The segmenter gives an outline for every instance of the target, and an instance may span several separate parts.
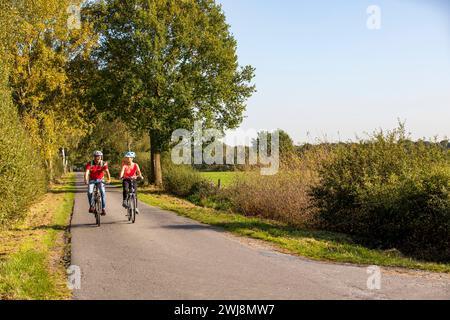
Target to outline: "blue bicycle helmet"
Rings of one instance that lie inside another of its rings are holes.
[[[125,156],[127,158],[136,158],[136,154],[137,153],[133,152],[130,151],[126,153]]]

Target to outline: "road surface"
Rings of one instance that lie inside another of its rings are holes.
[[[140,204],[141,213],[137,218],[136,224],[129,224],[125,216],[125,211],[121,206],[121,189],[109,187],[107,195],[108,215],[104,217],[100,228],[94,227],[94,217],[88,213],[87,197],[82,182],[82,175],[78,174],[74,212],[71,225],[72,239],[72,264],[81,268],[81,288],[74,291],[74,299],[216,299],[220,300],[239,299],[384,299],[450,299],[450,279],[449,275],[383,269],[381,275],[381,290],[369,290],[367,285],[368,275],[366,267],[319,262],[280,253],[269,246],[260,242],[234,236],[217,229],[151,206]]]

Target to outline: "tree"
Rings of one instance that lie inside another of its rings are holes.
[[[119,166],[125,152],[132,149],[134,151],[138,152],[149,151],[149,143],[147,135],[136,133],[131,133],[128,128],[121,120],[117,119],[110,121],[101,116],[96,122],[96,125],[91,129],[87,135],[82,138],[76,150],[74,161],[80,163],[91,157],[93,150],[102,150],[105,158],[110,164]]]
[[[91,97],[99,109],[120,117],[132,128],[148,131],[150,137],[153,180],[157,185],[162,185],[161,153],[168,149],[172,130],[180,128],[191,128],[196,120],[201,120],[207,126],[214,126],[219,129],[235,128],[242,122],[245,103],[255,89],[250,83],[253,77],[254,69],[250,66],[240,67],[237,60],[236,42],[231,34],[220,6],[212,0],[156,0],[152,1],[136,0],[123,1],[117,0],[102,0],[91,6],[88,14],[94,23],[101,40],[98,49],[94,50],[91,61],[85,64],[90,68],[90,63],[94,63],[97,73],[91,77],[95,82],[88,85]]]
[[[12,42],[11,32],[1,32],[0,35],[0,193],[2,197],[0,204],[0,228],[11,225],[23,218],[27,211],[26,209],[35,199],[46,191],[46,182],[45,172],[42,165],[42,160],[38,154],[36,146],[32,144],[29,138],[28,133],[21,124],[17,109],[12,100],[8,81],[11,68],[10,63],[11,61],[7,51],[11,40]],[[0,30],[11,30],[14,25],[13,15],[7,1],[0,3]]]
[[[277,129],[276,131],[272,133],[267,131],[261,131],[257,133],[257,138],[252,140],[252,145],[257,148],[260,152],[271,153],[272,134],[278,134],[279,138],[278,143],[279,141],[279,154],[282,161],[289,161],[290,157],[295,153],[295,147],[292,139],[287,132],[281,129]],[[267,149],[269,150],[264,150],[260,145],[260,139],[267,139]]]
[[[14,26],[5,46],[6,57],[11,63],[9,82],[12,90],[12,96],[23,123],[30,133],[33,144],[38,147],[44,160],[50,179],[54,176],[54,163],[57,158],[60,147],[72,147],[86,129],[86,117],[77,95],[74,92],[71,79],[67,69],[69,61],[75,56],[83,52],[88,44],[95,42],[91,38],[90,24],[85,24],[78,30],[68,28],[68,9],[70,5],[81,4],[81,0],[18,0],[4,2],[1,8],[7,11]]]

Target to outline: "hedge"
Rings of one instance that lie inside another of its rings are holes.
[[[352,234],[367,244],[386,249],[397,249],[408,255],[428,260],[450,261],[450,155],[448,150],[437,143],[413,142],[405,138],[404,129],[401,128],[392,132],[375,134],[372,139],[353,144],[344,144],[338,147],[328,161],[324,162],[320,170],[320,182],[313,190],[312,194],[319,209],[322,226],[327,229]]]
[[[47,181],[46,174],[43,166],[43,162],[40,158],[37,151],[31,143],[26,131],[22,126],[16,109],[12,102],[10,93],[7,82],[7,74],[5,65],[1,63],[0,68],[0,193],[1,197],[0,206],[0,227],[6,226],[24,217],[27,207],[38,197],[46,191]]]

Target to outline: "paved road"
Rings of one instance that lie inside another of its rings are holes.
[[[316,262],[280,253],[256,241],[240,238],[160,209],[140,204],[141,212],[134,226],[126,221],[125,212],[121,205],[120,189],[108,188],[108,215],[100,228],[93,226],[94,218],[88,212],[85,190],[81,183],[81,175],[78,175],[77,191],[72,226],[72,264],[81,267],[81,289],[74,291],[74,299],[265,299],[450,299],[450,277],[446,275],[410,272],[405,274],[392,270],[382,270],[381,290],[367,290],[367,269],[363,267]]]

